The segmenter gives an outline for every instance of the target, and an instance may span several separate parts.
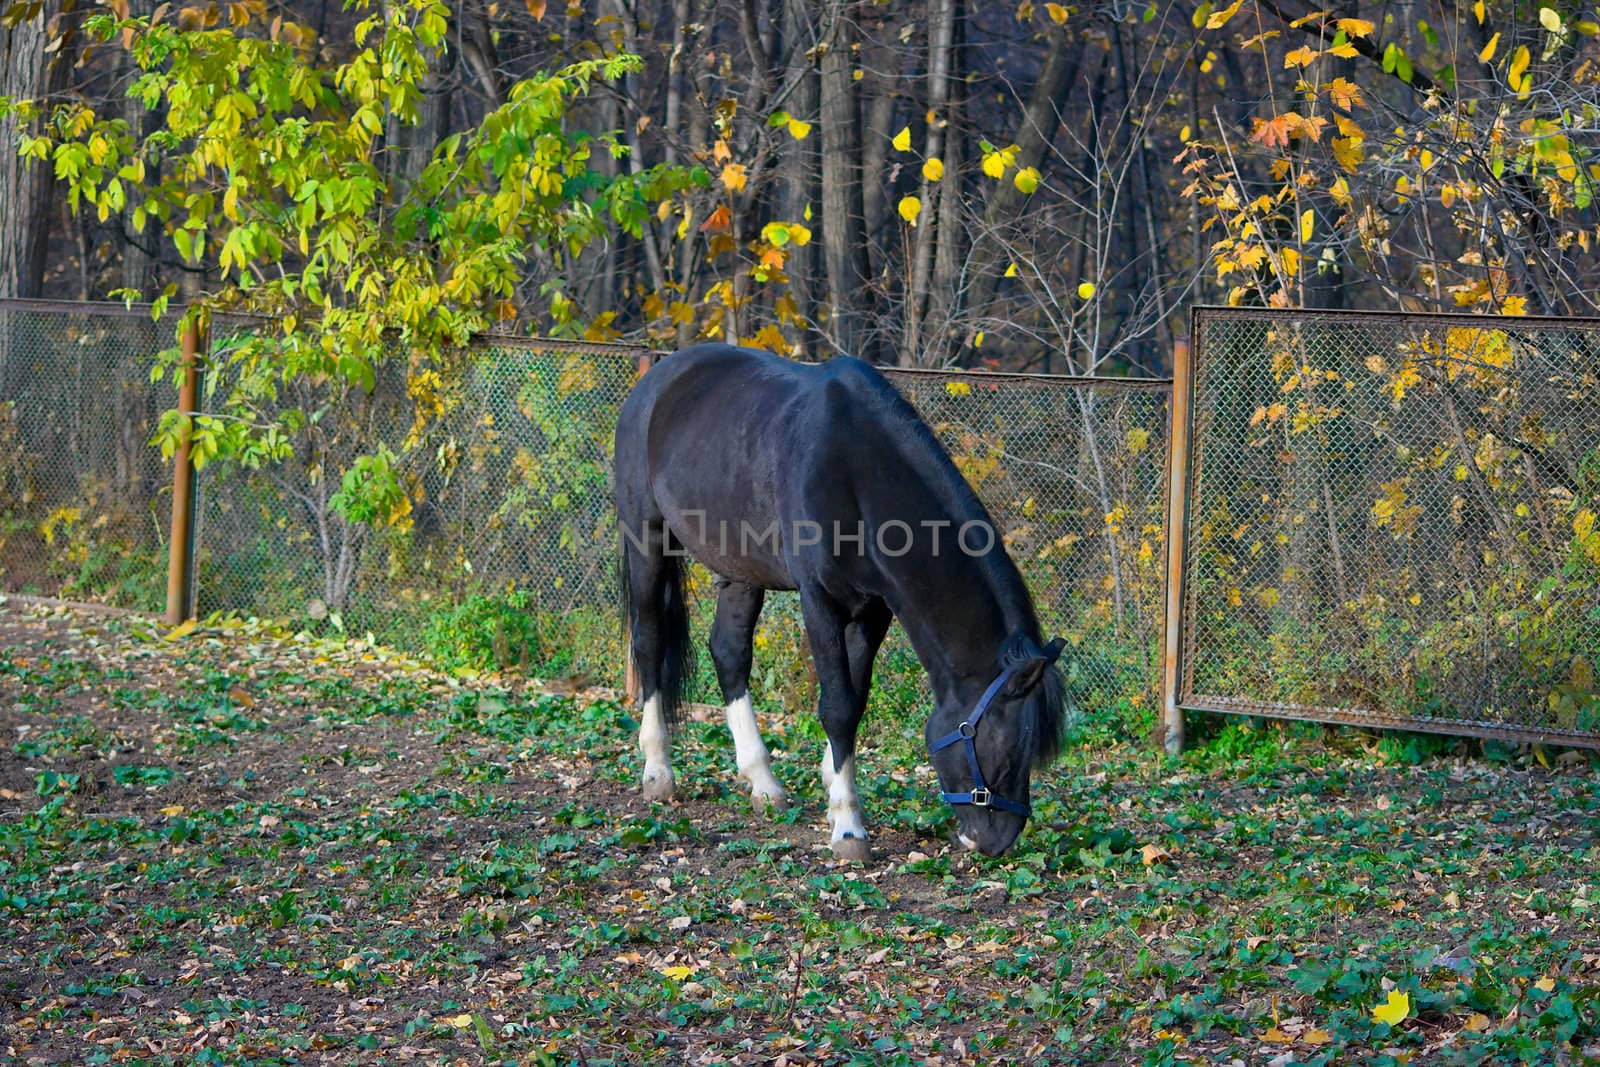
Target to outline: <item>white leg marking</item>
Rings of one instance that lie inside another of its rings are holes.
[[[726,707],[727,725],[734,742],[736,762],[739,774],[749,782],[752,788],[752,799],[757,807],[782,806],[786,803],[786,794],[772,772],[769,753],[761,737],[751,700],[746,694]]]
[[[659,694],[652,694],[645,703],[639,735],[640,748],[645,762],[642,785],[644,798],[654,801],[666,801],[672,798],[675,786],[674,776],[670,763],[669,740],[664,716],[661,709]]]
[[[846,839],[859,839],[864,842],[868,836],[863,825],[855,778],[855,761],[852,755],[844,761],[843,765],[828,784],[829,795],[828,814],[832,830],[831,839],[835,844]],[[831,757],[828,764],[831,770]]]
[[[831,789],[835,774],[833,766],[833,759],[830,741],[825,746],[820,766],[820,774],[822,783],[825,790]]]

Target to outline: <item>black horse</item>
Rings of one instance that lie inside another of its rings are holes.
[[[725,701],[738,767],[758,805],[785,802],[757,727],[748,691],[753,638],[766,589],[797,590],[820,689],[819,716],[829,739],[821,768],[835,854],[863,861],[870,855],[853,775],[856,734],[867,700],[874,656],[893,618],[899,618],[930,678],[937,703],[927,725],[931,760],[958,817],[960,842],[991,856],[1012,846],[1029,815],[1030,773],[1057,755],[1063,716],[1063,685],[1054,664],[1063,642],[1043,644],[1032,600],[988,513],[925,423],[876,369],[851,357],[813,366],[723,344],[703,344],[672,354],[644,376],[622,407],[615,442],[615,500],[623,535],[623,578],[634,658],[644,707],[640,737],[645,797],[664,801],[674,793],[668,733],[693,658],[682,581],[686,555],[717,574],[717,612],[709,644]]]

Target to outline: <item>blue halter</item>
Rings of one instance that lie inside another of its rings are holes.
[[[1012,675],[1013,669],[1006,669],[992,682],[980,698],[973,712],[954,730],[933,742],[929,747],[930,754],[964,741],[973,780],[972,790],[965,792],[940,792],[941,798],[951,804],[969,804],[975,807],[997,809],[1027,818],[1031,813],[1031,807],[1002,796],[989,789],[981,771],[974,741],[977,725],[998,693]]]

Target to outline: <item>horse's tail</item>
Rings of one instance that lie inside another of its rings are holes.
[[[661,659],[655,672],[658,682],[657,691],[663,716],[669,724],[676,722],[685,686],[695,672],[695,647],[691,636],[688,610],[684,587],[686,556],[665,551],[658,559],[650,561],[660,570],[658,580],[651,591]],[[625,542],[619,559],[619,581],[626,607],[624,614],[624,638],[630,657],[633,653],[632,635],[638,624],[639,605],[631,594],[629,553]]]
[[[695,669],[695,646],[691,637],[688,610],[684,587],[686,556],[669,554],[664,557],[661,619],[662,645],[661,691],[663,712],[668,724],[676,721],[684,690]]]

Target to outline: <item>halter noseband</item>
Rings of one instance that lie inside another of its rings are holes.
[[[998,809],[1027,818],[1031,813],[1031,807],[999,795],[988,788],[980,767],[974,740],[978,724],[997,694],[1013,674],[1013,669],[1005,669],[989,686],[980,698],[973,712],[954,730],[930,744],[930,755],[964,740],[973,780],[972,790],[965,792],[940,792],[941,798],[952,805],[961,804]]]

